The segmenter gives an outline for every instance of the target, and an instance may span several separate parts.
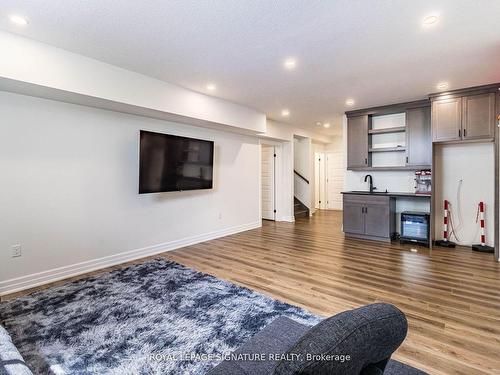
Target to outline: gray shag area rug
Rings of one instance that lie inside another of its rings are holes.
[[[255,292],[163,259],[157,259],[38,292],[0,304],[0,318],[30,368],[37,374],[203,374],[220,362],[217,356],[230,353],[279,316],[286,316],[305,324],[314,325],[322,319],[306,311]]]

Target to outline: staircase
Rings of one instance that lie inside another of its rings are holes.
[[[309,218],[309,209],[301,202],[296,198],[294,196],[294,215],[295,219],[304,217],[305,218]]]

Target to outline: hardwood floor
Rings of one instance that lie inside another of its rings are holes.
[[[295,223],[264,222],[262,228],[188,247],[164,254],[168,258],[196,269],[247,287],[328,317],[344,310],[379,301],[391,302],[407,314],[410,333],[394,358],[433,374],[500,374],[500,266],[490,254],[476,253],[467,248],[446,249],[434,248],[430,256],[428,250],[419,247],[418,253],[411,252],[411,245],[387,244],[357,240],[345,239],[341,231],[341,214],[334,211],[320,211],[310,219],[300,219]]]
[[[493,255],[473,252],[465,248],[448,249],[434,248],[431,256],[428,250],[421,248],[415,254],[409,245],[387,244],[359,240],[345,239],[341,230],[341,213],[333,211],[319,211],[310,219],[300,219],[293,223],[277,223],[265,221],[261,228],[161,254],[162,256],[198,270],[255,290],[322,315],[329,316],[345,310],[380,301],[393,303],[406,313],[409,323],[409,334],[394,358],[433,374],[500,374],[500,264],[494,261]],[[25,291],[1,298],[6,300],[31,291]],[[108,272],[110,268],[92,273]],[[144,262],[147,258],[129,263]],[[46,285],[35,289],[51,287]],[[60,284],[68,280],[52,284]]]

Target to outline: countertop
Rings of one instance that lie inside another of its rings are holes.
[[[425,198],[431,198],[431,194],[419,194],[407,192],[395,192],[373,191],[375,192],[371,193],[368,191],[347,191],[341,193],[344,194],[363,195],[384,196],[394,197]]]

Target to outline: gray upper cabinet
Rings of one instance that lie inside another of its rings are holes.
[[[430,100],[420,100],[411,102],[399,103],[381,107],[375,107],[346,112],[347,120],[347,169],[352,170],[415,170],[423,168],[429,168],[431,164],[431,149],[432,143],[430,117]],[[406,133],[406,141],[404,136],[397,133]],[[395,158],[393,153],[397,153]]]
[[[433,101],[432,106],[432,139],[434,142],[455,141],[461,140],[462,130],[461,132],[462,112],[462,98],[441,99]]]
[[[367,115],[362,115],[348,118],[347,131],[347,168],[356,168],[368,166],[368,123],[369,119]]]
[[[496,94],[498,90],[498,85],[491,85],[486,87],[458,90],[454,92],[444,94],[432,94],[432,135],[433,142],[491,141],[495,138]]]
[[[432,157],[431,126],[431,121],[430,106],[425,107],[415,108],[406,111],[406,166],[420,166],[431,165]]]
[[[470,95],[462,98],[462,119],[463,139],[468,140],[494,138],[495,112],[495,93],[485,93],[487,94]]]

